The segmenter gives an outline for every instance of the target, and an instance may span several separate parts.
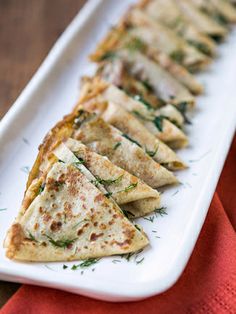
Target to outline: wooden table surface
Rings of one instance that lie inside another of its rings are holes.
[[[55,41],[86,1],[87,0],[0,0],[0,119],[6,113],[46,56]],[[12,283],[0,282],[0,307],[7,301],[14,292],[18,289],[20,285]]]

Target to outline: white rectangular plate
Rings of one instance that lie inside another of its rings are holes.
[[[97,0],[90,0],[55,45],[47,58],[14,105],[0,123],[0,209],[0,279],[53,287],[108,301],[128,301],[142,299],[163,292],[174,284],[181,274],[190,256],[202,226],[235,130],[236,108],[235,98],[236,66],[236,30],[232,32],[227,41],[219,49],[219,56],[207,72],[198,77],[206,86],[206,94],[198,99],[196,109],[193,115],[193,124],[187,129],[190,139],[190,146],[178,153],[189,164],[190,168],[177,174],[182,184],[177,187],[167,188],[162,198],[163,206],[167,206],[168,216],[156,217],[153,222],[142,219],[138,220],[149,236],[150,246],[137,257],[133,257],[128,261],[119,257],[104,258],[92,267],[85,270],[82,275],[80,270],[74,271],[70,269],[73,263],[66,263],[69,267],[63,270],[63,263],[17,263],[7,259],[2,245],[6,232],[18,212],[25,187],[28,167],[32,166],[37,153],[37,148],[47,131],[71,109],[78,96],[79,77],[84,74],[92,74],[94,69],[87,59],[88,54],[92,52],[98,42],[133,1]],[[137,263],[143,259],[142,263]]]

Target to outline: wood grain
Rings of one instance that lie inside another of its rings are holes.
[[[0,118],[2,118],[30,79],[41,63],[58,37],[87,0],[0,0]],[[4,304],[13,293],[18,289],[19,285],[11,283],[0,282],[0,307]]]

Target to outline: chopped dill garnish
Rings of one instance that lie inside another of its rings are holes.
[[[149,80],[140,80],[140,81],[142,84],[146,89],[147,90],[150,92],[154,91],[153,90],[153,88],[152,85],[147,81]]]
[[[182,63],[184,59],[185,56],[183,51],[181,50],[177,50],[173,51],[170,55],[170,56],[174,61],[178,63]]]
[[[135,183],[134,183],[130,185],[123,190],[125,192],[127,192],[137,187],[138,183],[139,182]]]
[[[151,157],[153,158],[156,154],[158,150],[158,145],[154,151],[147,150],[147,148],[145,148],[145,152]]]
[[[141,232],[142,230],[139,225],[135,224],[135,226],[134,224],[135,228]]]
[[[205,44],[201,42],[193,40],[188,40],[188,43],[195,47],[196,48],[203,53],[207,55],[211,54],[209,47]]]
[[[32,241],[38,242],[35,238],[30,231],[26,231],[28,232],[28,239]]]
[[[143,52],[146,48],[146,46],[144,42],[139,38],[138,37],[134,37],[125,44],[125,48],[129,49],[131,52],[134,51],[139,51]]]
[[[82,124],[90,119],[96,115],[90,112],[84,111],[83,109],[79,109],[81,110],[78,110],[77,115],[74,120],[73,123],[74,121],[73,127],[74,129],[78,129]]]
[[[121,142],[118,142],[114,145],[113,150],[116,150],[120,145],[121,147]]]
[[[178,190],[174,192],[171,196],[174,196],[180,191]]]
[[[153,118],[147,117],[140,113],[139,111],[135,110],[131,112],[141,119],[145,121],[153,121]]]
[[[228,22],[224,15],[223,15],[219,13],[215,13],[213,16],[214,20],[216,21],[223,26],[227,26]]]
[[[113,193],[112,192],[108,192],[104,194],[107,198],[110,198],[111,197]]]
[[[55,246],[61,248],[65,248],[63,249],[67,248],[77,240],[77,238],[71,239],[70,239],[54,240],[53,238],[47,235],[46,236],[49,240],[50,243]]]
[[[141,102],[148,110],[153,110],[153,108],[150,103],[145,100],[141,95],[137,95],[137,94],[133,96],[134,100]]]
[[[73,226],[72,225],[72,229],[74,229],[84,222],[88,222],[90,220],[88,219],[83,219],[83,220],[77,223]]]
[[[113,262],[111,263],[117,264],[115,263],[120,263],[122,261],[120,260],[115,259],[111,261]]]
[[[135,255],[135,252],[131,252],[131,253],[126,254],[128,255],[124,255],[125,259],[128,261],[130,261],[131,257]]]
[[[138,111],[134,110],[133,113],[138,117],[145,121],[148,121],[153,122],[157,129],[161,132],[163,131],[163,120],[167,118],[166,117],[162,115],[157,116],[147,117],[143,115]]]
[[[184,122],[188,124],[192,124],[190,120],[189,119],[186,114],[188,107],[188,103],[186,102],[182,102],[175,106],[177,109],[182,115],[184,119]]]
[[[91,183],[93,183],[97,188],[99,184],[106,185],[116,184],[120,183],[123,177],[123,175],[119,176],[118,178],[114,179],[103,179],[97,176],[95,177],[96,179],[91,181]]]
[[[125,217],[129,219],[129,218],[134,217],[135,217],[135,215],[129,211],[122,209],[122,211]]]
[[[163,130],[163,120],[167,118],[166,117],[162,115],[158,116],[155,116],[155,117],[153,121],[153,122],[159,131],[162,132]]]
[[[129,137],[127,134],[124,133],[121,135],[133,143],[140,147],[142,146],[136,141]]]
[[[81,158],[76,157],[78,158],[78,161],[73,163],[74,166],[79,169],[79,167],[81,164],[85,164],[85,161]]]
[[[153,223],[155,218],[155,216],[150,216],[152,217],[145,217],[142,219],[149,221]]]
[[[51,267],[46,264],[44,266],[48,269],[55,272],[57,271],[51,268]]]
[[[25,144],[30,145],[30,143],[28,139],[23,137],[22,139]]]
[[[137,261],[136,260],[136,264],[139,264],[143,262],[144,260],[144,256],[141,260]]]
[[[122,258],[126,259],[127,262],[130,262],[131,258],[134,257],[134,261],[136,261],[139,256],[140,253],[142,253],[143,249],[141,249],[136,252],[132,252],[125,254],[120,255],[121,258],[124,259]]]
[[[40,187],[39,186],[38,194],[41,194],[43,192],[46,185],[45,183],[42,183]]]
[[[103,54],[100,58],[100,61],[108,60],[113,59],[116,57],[116,53],[112,51],[107,51],[107,52]]]
[[[101,259],[96,258],[98,259],[94,258],[89,258],[91,259],[88,259],[79,264],[75,265],[75,263],[71,268],[72,270],[76,270],[80,268],[84,269],[83,268],[91,267],[89,266],[93,265],[99,261]]]
[[[166,211],[166,207],[162,207],[154,210],[155,214],[159,214],[161,216],[168,215]]]
[[[68,267],[68,266],[64,264],[63,267],[63,269],[67,269]]]

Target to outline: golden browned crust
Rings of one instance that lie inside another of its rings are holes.
[[[24,237],[24,233],[22,227],[19,223],[16,223],[12,225],[7,234],[7,237],[5,241],[4,246],[7,247],[6,256],[11,259],[13,259],[16,253],[20,248],[21,244],[23,243]]]
[[[103,80],[98,76],[91,77],[85,76],[81,78],[81,84],[80,95],[78,103],[76,105],[73,110],[77,112],[82,103],[84,103],[95,97],[99,94],[103,92],[109,85],[105,80]]]
[[[98,62],[102,61],[104,56],[107,52],[116,50],[119,46],[122,41],[122,37],[125,36],[125,32],[126,28],[125,24],[121,21],[118,25],[112,28],[105,37],[98,45],[95,51],[89,56],[90,60],[94,62]]]
[[[39,148],[39,152],[37,156],[36,160],[30,172],[28,179],[26,188],[27,188],[31,185],[32,181],[40,175],[40,166],[43,160],[45,160],[55,148],[57,146],[64,140],[66,140],[72,134],[73,130],[72,126],[74,118],[75,118],[76,114],[76,112],[74,112],[68,115],[67,115],[60,121],[48,132]]]

